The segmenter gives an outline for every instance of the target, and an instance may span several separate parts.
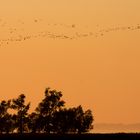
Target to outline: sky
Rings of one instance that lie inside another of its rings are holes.
[[[4,0],[0,0],[0,83],[0,100],[14,98],[23,92],[27,97],[27,101],[31,101],[31,110],[34,109],[44,96],[44,91],[46,87],[49,87],[62,91],[64,100],[66,101],[66,105],[69,107],[77,106],[81,104],[85,109],[91,109],[95,118],[95,123],[123,123],[127,124],[140,122],[140,114],[139,110],[140,102],[140,72],[140,47],[140,1],[138,0],[65,0]]]

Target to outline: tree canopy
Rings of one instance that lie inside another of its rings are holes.
[[[25,102],[26,96],[23,94],[19,95],[18,98],[6,101],[4,101],[4,100],[0,102],[0,133],[14,133],[12,132],[21,133],[47,133],[49,134],[54,133],[58,134],[71,133],[79,133],[79,134],[83,133],[88,132],[92,129],[93,129],[93,123],[94,119],[92,113],[92,111],[88,109],[89,110],[84,111],[81,105],[77,106],[78,107],[66,108],[65,105],[65,101],[62,100],[62,93],[61,91],[51,90],[50,88],[46,88],[45,92],[45,96],[40,103],[39,103],[34,112],[29,113],[30,105],[30,103],[25,104],[27,103]],[[11,114],[7,111],[10,109],[12,109],[16,111],[16,113],[12,114]]]

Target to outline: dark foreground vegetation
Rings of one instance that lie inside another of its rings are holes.
[[[65,105],[65,101],[62,100],[62,94],[60,91],[52,90],[48,87],[45,91],[45,96],[41,102],[39,103],[34,112],[29,113],[30,105],[30,103],[26,103],[25,100],[26,98],[24,94],[19,95],[18,98],[13,99],[6,101],[4,100],[0,102],[0,140],[7,140],[5,139],[12,140],[47,140],[101,140],[136,140],[136,139],[140,140],[140,134],[127,134],[123,133],[117,134],[90,134],[89,131],[94,128],[93,127],[93,116],[91,110],[88,110],[84,111],[81,105],[77,106],[78,107],[66,108]]]
[[[4,140],[6,139],[13,140],[11,139],[16,140],[83,140],[81,139],[86,140],[140,140],[140,134],[129,134],[121,133],[119,134],[65,134],[61,135],[57,134],[29,134],[4,134],[0,135],[0,140]]]
[[[26,104],[25,100],[26,98],[24,94],[19,95],[19,97],[15,99],[13,99],[6,101],[4,100],[0,102],[0,134],[5,137],[7,136],[14,137],[19,137],[21,136],[17,134],[20,134],[23,136],[29,136],[44,137],[43,133],[48,135],[51,134],[68,134],[70,133],[75,134],[79,134],[87,132],[89,132],[93,127],[92,122],[93,124],[93,116],[91,110],[86,110],[85,112],[80,104],[78,107],[66,108],[65,106],[65,102],[61,99],[62,95],[61,91],[52,90],[48,87],[45,91],[45,96],[43,100],[39,103],[34,112],[29,113],[30,103]],[[10,113],[9,111],[10,110],[14,113]],[[25,135],[21,134],[25,134],[23,133],[29,133]],[[12,135],[11,136],[12,133],[17,133]]]

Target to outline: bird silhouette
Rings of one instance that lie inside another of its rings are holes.
[[[28,23],[25,27],[26,22],[22,20],[19,20],[14,23],[14,25],[12,25],[12,23],[5,21],[2,19],[0,19],[0,26],[1,34],[7,34],[3,37],[2,35],[0,38],[0,46],[7,45],[13,42],[19,42],[28,40],[33,39],[41,38],[60,39],[65,39],[70,40],[83,38],[90,37],[95,37],[95,38],[99,37],[103,37],[107,34],[112,33],[110,32],[127,31],[131,31],[140,30],[140,24],[135,25],[131,26],[116,26],[105,28],[101,28],[98,23],[95,31],[89,30],[83,31],[80,32],[80,27],[81,29],[85,28],[85,26],[81,26],[74,24],[55,23],[46,23],[45,20],[42,20],[38,18],[37,18],[31,21],[33,27],[35,27],[34,29],[35,31],[30,30],[28,26],[27,27]],[[42,31],[39,30],[41,29]],[[43,24],[43,28],[42,26]]]

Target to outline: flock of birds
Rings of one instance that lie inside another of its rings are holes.
[[[79,25],[73,24],[68,24],[57,23],[51,24],[49,23],[45,24],[46,30],[44,28],[43,31],[29,32],[28,29],[25,33],[25,28],[27,25],[25,26],[26,23],[20,20],[18,20],[16,24],[20,24],[20,28],[19,26],[13,27],[11,26],[6,22],[1,19],[0,20],[0,46],[7,45],[10,43],[15,42],[20,42],[32,39],[39,38],[43,38],[60,39],[67,39],[71,40],[86,37],[99,37],[103,36],[107,33],[118,31],[125,31],[130,30],[128,31],[140,30],[140,25],[138,24],[134,26],[121,26],[109,28],[103,29],[99,29],[95,32],[91,31],[83,33],[81,33],[77,30],[78,26]],[[64,33],[56,32],[52,32],[47,30],[50,26],[51,28],[52,29],[57,27],[58,28],[62,27],[61,28],[61,29],[66,30],[66,28],[69,29],[68,32],[62,32]],[[33,25],[37,25],[37,24],[42,21],[39,19],[33,19],[31,24]],[[38,27],[41,29],[42,27],[43,26]],[[3,34],[5,34],[6,32],[6,35]],[[2,32],[3,30],[3,33]]]

